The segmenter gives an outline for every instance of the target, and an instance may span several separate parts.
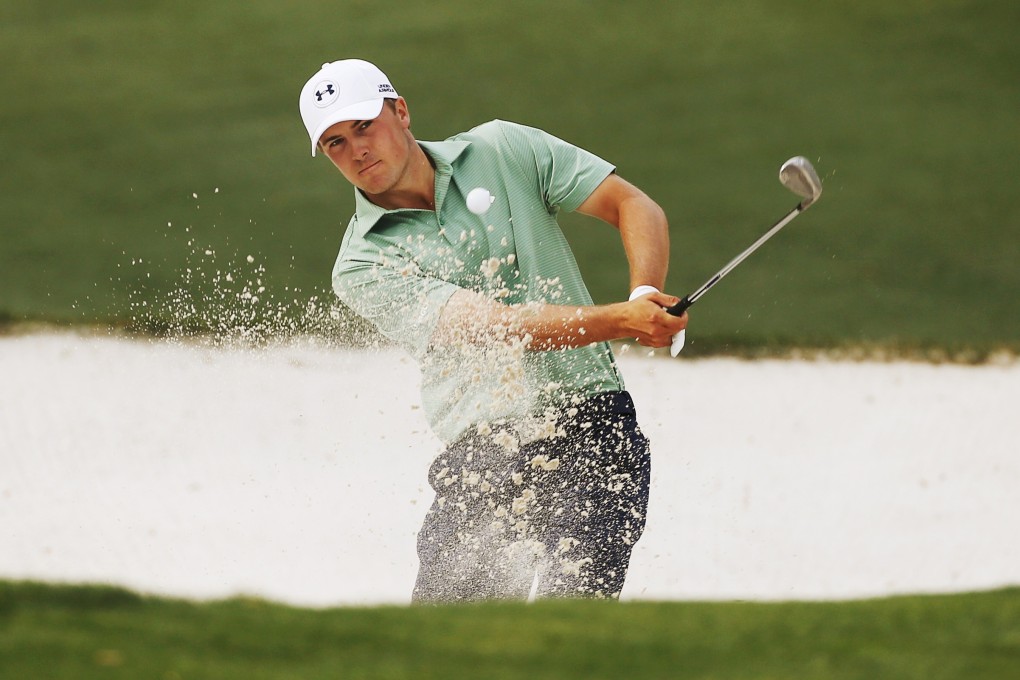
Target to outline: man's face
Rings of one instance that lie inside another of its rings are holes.
[[[319,139],[320,148],[340,171],[347,180],[370,196],[382,194],[399,186],[405,174],[411,155],[411,147],[414,143],[409,131],[410,121],[405,101],[401,98],[393,101],[394,105],[385,104],[379,116],[373,120],[361,121],[343,121],[328,128]]]

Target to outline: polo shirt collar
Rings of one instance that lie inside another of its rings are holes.
[[[448,141],[436,142],[418,141],[419,145],[433,161],[436,169],[435,190],[435,204],[437,213],[441,208],[452,176],[452,165],[469,145],[470,141]],[[359,237],[364,237],[384,215],[408,209],[386,210],[371,202],[360,189],[355,189],[356,232]]]

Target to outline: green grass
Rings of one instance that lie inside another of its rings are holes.
[[[811,157],[826,182],[823,200],[714,289],[692,313],[691,350],[848,346],[1020,349],[1020,206],[1013,167],[1020,153],[1015,114],[1020,108],[1020,4],[974,0],[826,3],[791,0],[669,3],[588,1],[485,3],[451,0],[431,3],[253,2],[103,2],[7,0],[0,9],[0,88],[0,147],[6,164],[0,182],[0,324],[26,320],[208,329],[228,305],[240,326],[251,318],[300,317],[310,297],[328,300],[328,273],[353,203],[350,189],[324,159],[309,160],[295,97],[306,76],[324,60],[358,55],[380,63],[410,103],[417,136],[438,139],[496,116],[539,126],[601,154],[664,205],[671,219],[673,238],[670,290],[682,295],[699,285],[796,202],[774,178],[779,164],[794,153]],[[601,302],[625,298],[628,276],[614,231],[571,217],[563,221],[594,295]],[[166,301],[183,288],[206,312]],[[245,286],[266,288],[258,303],[237,301]]]
[[[303,610],[251,599],[201,603],[145,597],[113,587],[49,585],[0,581],[0,670],[9,678],[274,678],[416,678],[546,678],[564,680],[575,678],[751,678],[872,679],[1008,678],[1020,675],[1020,590],[823,603],[601,603],[576,601],[413,608],[397,607]]]

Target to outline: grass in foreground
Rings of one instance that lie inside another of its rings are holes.
[[[414,608],[393,607],[303,610],[250,599],[198,603],[141,596],[118,588],[0,582],[0,670],[9,678],[519,678],[926,678],[1020,678],[1020,589],[953,595],[900,597],[862,601],[815,603],[602,603],[577,601]]]

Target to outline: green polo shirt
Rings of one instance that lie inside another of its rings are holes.
[[[595,394],[624,388],[608,342],[570,350],[532,351],[519,342],[430,342],[447,300],[462,287],[510,305],[538,302],[582,306],[593,304],[556,217],[559,210],[574,211],[615,168],[606,161],[537,129],[495,120],[441,142],[418,142],[435,164],[435,211],[410,209],[382,210],[356,190],[356,210],[343,239],[333,273],[333,288],[342,301],[377,327],[383,335],[410,353],[421,365],[423,409],[434,432],[447,444],[473,428],[484,432],[491,425],[508,421],[521,424],[522,438],[537,427],[539,436],[550,433],[552,409]],[[487,212],[478,216],[467,209],[465,197],[474,187],[486,188],[496,199]]]

